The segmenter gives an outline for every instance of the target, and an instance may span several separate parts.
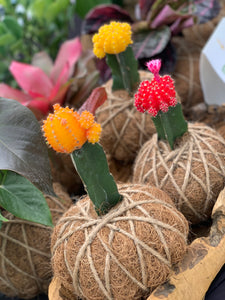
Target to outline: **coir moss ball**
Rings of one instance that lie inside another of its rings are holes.
[[[188,132],[184,134],[182,138],[178,139],[173,151],[166,141],[159,141],[156,134],[142,147],[135,161],[133,173],[133,183],[139,183],[153,185],[165,191],[172,199],[179,211],[181,211],[191,223],[196,224],[206,220],[210,218],[212,208],[221,190],[223,189],[225,181],[225,140],[213,129],[204,124],[198,123],[192,124],[188,124]]]
[[[186,241],[188,233],[188,223],[182,214],[177,211],[169,196],[158,188],[132,184],[119,184],[119,191],[123,198],[122,202],[101,218],[97,216],[89,197],[82,198],[62,216],[55,227],[52,237],[52,265],[54,274],[61,282],[65,294],[75,295],[73,299],[81,298],[91,300],[101,299],[120,300],[141,299],[148,296],[153,289],[168,279],[172,266],[182,259],[186,251]]]
[[[3,224],[0,233],[0,292],[9,297],[17,297],[25,299],[30,299],[36,296],[40,293],[47,293],[49,284],[52,277],[50,243],[52,228],[39,224],[19,219],[4,210],[2,213],[9,221]],[[54,191],[59,198],[46,196],[46,200],[49,206],[52,215],[53,223],[54,225],[65,211],[71,206],[72,202],[68,194],[64,192],[64,191],[60,184],[56,183],[54,186]]]

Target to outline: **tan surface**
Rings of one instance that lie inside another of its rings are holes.
[[[171,300],[199,300],[203,299],[211,283],[225,262],[225,218],[225,189],[220,194],[215,205],[212,213],[213,223],[209,236],[206,238],[198,238],[189,246],[187,254],[182,262],[174,272],[168,282],[160,286],[149,296],[147,300],[160,300],[164,299]]]

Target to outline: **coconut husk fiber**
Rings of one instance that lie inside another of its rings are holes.
[[[132,174],[133,164],[131,163],[123,163],[122,161],[118,161],[110,156],[111,155],[106,155],[110,172],[113,176],[116,182],[126,183],[131,182],[131,178]]]
[[[3,223],[0,233],[0,292],[9,297],[17,297],[25,299],[30,299],[36,296],[40,293],[47,293],[48,286],[52,277],[50,244],[52,228],[40,224],[34,223],[17,218],[5,211],[1,213],[10,221]],[[72,202],[68,194],[64,192],[60,184],[56,183],[54,185],[54,190],[59,198],[46,196],[46,200],[49,206],[52,215],[53,223],[54,225],[70,205],[71,207]]]
[[[170,274],[173,265],[182,259],[186,249],[186,241],[188,233],[188,222],[181,213],[177,211],[169,196],[158,188],[132,184],[122,184],[117,186],[124,200],[102,217],[97,216],[89,197],[82,198],[62,216],[55,227],[52,237],[52,264],[54,275],[61,283],[64,291],[68,291],[67,295],[74,295],[73,300],[77,297],[90,300],[104,299],[115,300],[125,300],[144,299],[141,297],[147,297],[154,288],[167,280]]]
[[[176,49],[177,55],[177,59],[174,71],[172,75],[175,83],[176,90],[180,97],[185,115],[189,113],[190,108],[204,101],[204,99],[200,81],[199,74],[199,61],[201,50],[202,48],[185,39],[184,37],[173,37],[172,41]],[[189,118],[191,120],[191,114]]]
[[[188,132],[183,135],[176,143],[173,152],[166,141],[158,141],[156,134],[143,146],[138,155],[134,165],[133,176],[133,182],[138,183],[153,185],[165,191],[171,197],[179,211],[181,211],[192,224],[196,224],[206,220],[210,217],[212,208],[220,191],[223,189],[225,181],[225,140],[213,129],[201,123],[188,123]]]
[[[151,118],[150,118],[144,114],[139,113],[134,105],[134,98],[129,95],[127,91],[123,90],[119,90],[112,92],[112,79],[110,79],[104,86],[106,90],[108,98],[103,105],[96,110],[96,115],[97,121],[101,124],[102,128],[101,138],[100,142],[106,153],[110,155],[117,160],[126,163],[132,162],[136,156],[137,152],[140,148],[155,132],[155,128]],[[140,80],[150,80],[154,77],[150,72],[144,71],[140,71]]]

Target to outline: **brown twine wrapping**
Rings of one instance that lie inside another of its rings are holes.
[[[52,231],[52,228],[39,224],[19,219],[4,210],[3,215],[10,220],[6,223],[4,223],[0,231],[0,292],[10,297],[19,297],[25,299],[30,299],[43,292],[47,293],[48,286],[52,276],[51,264],[50,239]],[[72,203],[72,202],[68,195],[64,192],[59,184],[54,184],[54,188],[55,192],[60,198],[46,196],[46,200],[49,206],[52,216],[54,225],[57,221]]]
[[[132,184],[123,184],[118,187],[124,200],[107,214],[101,217],[97,217],[90,199],[86,197],[79,201],[66,212],[55,227],[52,237],[52,263],[54,274],[62,282],[63,289],[74,295],[75,300],[77,296],[83,299],[96,300],[106,299],[111,300],[132,300],[147,296],[153,288],[166,281],[170,273],[172,265],[181,260],[186,250],[186,241],[188,233],[188,223],[182,214],[176,210],[169,196],[158,188]]]
[[[216,131],[225,139],[225,125],[224,121],[221,123],[219,123],[217,129],[216,127]]]
[[[144,114],[140,114],[134,106],[134,98],[130,96],[125,90],[111,91],[112,84],[112,80],[109,80],[104,86],[106,90],[108,97],[107,101],[101,106],[100,106],[96,112],[97,121],[101,124],[103,130],[102,131],[100,143],[101,143],[106,153],[109,154],[118,161],[128,162],[132,162],[136,156],[137,152],[140,148],[155,132],[155,128],[151,118]],[[151,80],[153,76],[150,72],[140,71],[140,80]]]
[[[211,210],[215,202],[220,191],[223,189],[225,180],[225,140],[213,129],[201,123],[188,124],[188,133],[185,133],[183,137],[179,139],[173,151],[172,152],[167,142],[163,141],[157,141],[157,136],[156,134],[143,146],[138,155],[134,165],[133,178],[133,182],[153,185],[165,191],[172,199],[178,209],[185,215],[188,220],[194,224],[209,218],[211,214]]]

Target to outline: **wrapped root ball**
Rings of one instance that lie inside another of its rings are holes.
[[[108,98],[106,102],[96,111],[96,117],[102,128],[101,143],[106,153],[111,155],[111,156],[119,161],[127,162],[132,162],[135,158],[137,153],[140,148],[155,132],[155,128],[151,119],[145,115],[138,113],[134,106],[134,100],[132,96],[130,96],[126,90],[122,90],[112,91],[112,80],[109,80],[105,85]],[[148,72],[140,71],[141,80],[151,80],[153,75]]]
[[[52,237],[52,263],[54,274],[61,282],[63,289],[74,295],[74,299],[78,297],[92,300],[96,299],[127,300],[140,299],[147,296],[154,288],[167,280],[173,265],[182,259],[186,249],[186,240],[188,232],[188,223],[182,214],[177,211],[169,196],[158,188],[132,184],[119,184],[119,191],[124,199],[104,216],[98,217],[88,196],[81,199],[64,214],[55,227]]]
[[[173,77],[175,81],[176,90],[179,95],[181,99],[182,105],[185,113],[188,114],[190,108],[204,101],[199,75],[199,62],[201,50],[202,48],[193,44],[193,43],[187,41],[182,37],[174,37],[173,42],[176,48],[177,54],[177,60],[174,72]],[[190,118],[192,117],[190,114]]]
[[[52,228],[39,224],[19,219],[9,213],[2,211],[3,214],[9,221],[3,224],[0,233],[0,275],[0,292],[10,297],[19,297],[25,299],[30,299],[41,293],[47,293],[49,283],[52,277],[51,265],[50,240]],[[70,205],[71,207],[72,202],[68,194],[63,191],[62,187],[58,184],[54,184],[54,190],[59,198],[46,196],[46,200],[49,206],[52,215],[53,223],[54,225]]]
[[[179,139],[175,145],[174,150],[171,150],[167,142],[157,140],[157,134],[143,146],[138,155],[134,165],[133,176],[133,182],[153,185],[165,191],[172,199],[177,207],[185,216],[190,222],[196,224],[209,218],[211,214],[211,210],[215,202],[220,191],[223,189],[225,181],[225,153],[224,155],[225,140],[213,129],[201,123],[188,124],[188,131]]]

